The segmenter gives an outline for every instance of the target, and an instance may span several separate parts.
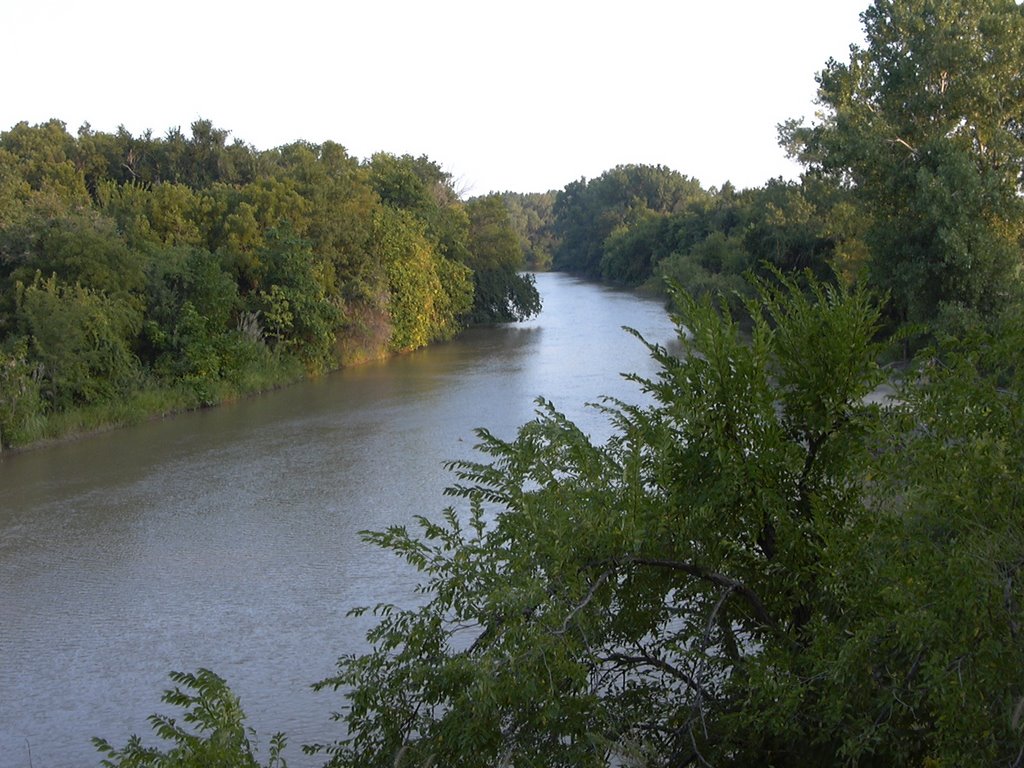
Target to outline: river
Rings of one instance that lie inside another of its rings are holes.
[[[437,515],[449,502],[441,493],[451,479],[441,465],[447,460],[472,456],[476,426],[509,438],[534,415],[534,398],[544,396],[600,440],[610,431],[603,416],[584,406],[606,394],[636,403],[643,395],[621,372],[654,372],[646,348],[621,326],[636,328],[648,340],[664,344],[674,340],[674,329],[659,302],[553,273],[536,276],[545,306],[539,318],[521,324],[468,330],[452,342],[223,406],[27,452],[0,455],[0,766],[15,768],[67,768],[99,765],[90,738],[96,734],[120,746],[132,732],[155,745],[146,717],[153,712],[179,714],[159,701],[170,670],[212,669],[229,681],[265,745],[274,730],[284,730],[290,739],[285,754],[292,768],[322,764],[322,759],[302,756],[299,745],[341,735],[329,714],[343,706],[339,694],[311,692],[310,684],[331,674],[336,657],[363,649],[367,620],[346,618],[347,608],[409,597],[416,577],[402,562],[361,542],[358,531],[409,522],[415,514]]]

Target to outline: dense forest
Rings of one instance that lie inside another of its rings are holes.
[[[35,127],[22,122],[0,135],[0,445],[16,445],[78,429],[209,404],[383,354],[406,351],[451,337],[468,324],[521,320],[539,311],[540,300],[531,278],[521,273],[523,253],[500,196],[460,201],[448,173],[429,158],[380,154],[360,163],[339,145],[298,143],[260,152],[200,119],[187,136],[175,128],[162,138],[93,132],[87,124],[74,137],[56,120]]]
[[[337,692],[343,740],[305,747],[332,766],[717,766],[721,765],[1022,766],[1024,752],[1024,7],[1012,0],[874,0],[862,15],[866,43],[818,73],[819,117],[780,125],[780,142],[806,168],[800,180],[713,189],[664,166],[622,166],[554,191],[459,200],[434,162],[382,154],[358,163],[336,145],[295,145],[259,154],[199,122],[190,137],[69,136],[61,125],[18,126],[0,137],[0,214],[4,399],[0,425],[16,435],[30,415],[111,399],[148,381],[187,386],[203,400],[276,365],[318,371],[382,348],[405,349],[449,336],[466,322],[517,319],[537,310],[537,299],[516,270],[549,268],[668,292],[678,320],[680,354],[649,344],[660,372],[639,382],[651,398],[647,405],[605,402],[614,436],[599,445],[545,401],[511,441],[480,430],[480,460],[453,462],[452,506],[440,516],[364,535],[422,572],[418,605],[356,608],[377,616],[364,653],[345,656],[317,688]],[[221,677],[202,671],[175,674],[165,702],[186,710],[185,718],[153,717],[163,748],[96,742],[109,766],[259,765],[240,705]],[[283,765],[284,736],[269,739],[268,765]]]

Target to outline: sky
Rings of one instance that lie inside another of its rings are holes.
[[[814,119],[815,76],[830,57],[846,61],[850,44],[864,41],[858,16],[869,0],[514,0],[287,0],[174,0],[0,0],[0,132],[24,120],[33,125],[57,117],[73,135],[85,121],[96,131],[112,132],[122,125],[135,135],[150,129],[156,137],[203,117],[258,150],[298,141],[342,143],[351,155],[364,160],[377,151],[427,156],[445,167],[464,196],[498,191],[541,192],[630,163],[666,166],[718,188],[727,180],[741,188],[761,185],[772,177],[796,178],[800,169],[777,144],[777,125],[790,118]]]

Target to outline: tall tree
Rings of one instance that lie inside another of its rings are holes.
[[[698,181],[662,166],[624,165],[615,168],[588,182],[584,179],[570,183],[559,193],[554,205],[555,233],[560,239],[554,258],[554,267],[594,277],[600,276],[600,265],[606,238],[620,226],[633,224],[650,212],[667,213],[679,211],[688,201],[705,195]]]
[[[864,238],[870,250],[869,277],[875,286],[890,292],[896,321],[942,321],[955,328],[1004,305],[1019,293],[1024,215],[1024,7],[1012,0],[877,0],[862,14],[867,46],[852,48],[848,63],[830,60],[818,78],[823,118],[811,127],[792,121],[782,128],[783,140],[811,171],[852,189],[868,222]]]
[[[505,192],[500,195],[508,211],[510,222],[519,240],[526,267],[532,270],[543,271],[550,269],[552,257],[555,247],[555,239],[552,229],[554,221],[553,207],[557,194],[554,190],[543,193],[521,193]]]
[[[469,224],[466,212],[454,188],[451,174],[426,156],[416,158],[409,155],[397,156],[386,153],[373,154],[368,166],[371,183],[383,202],[391,207],[411,212],[424,223],[428,235],[436,244],[445,257],[465,262]]]
[[[467,265],[473,270],[475,291],[473,309],[469,317],[471,322],[503,322],[523,320],[541,311],[541,300],[532,276],[519,273],[523,266],[523,255],[518,238],[510,223],[507,209],[499,194],[471,199],[466,206],[470,224]]]

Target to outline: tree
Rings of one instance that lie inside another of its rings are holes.
[[[55,274],[66,284],[78,283],[119,298],[134,299],[142,292],[145,284],[144,261],[139,252],[129,247],[113,220],[93,209],[76,210],[51,205],[49,201],[37,200],[38,205],[29,206],[20,222],[0,232],[0,249],[10,255],[0,263],[0,277],[10,286],[19,281],[29,284],[37,271],[46,275]]]
[[[184,723],[193,727],[194,731],[182,726],[171,716],[153,714],[149,719],[156,734],[173,745],[165,750],[144,746],[139,736],[132,736],[124,748],[118,749],[102,738],[94,738],[93,742],[99,752],[105,756],[101,763],[106,768],[259,768],[254,730],[244,726],[245,716],[238,699],[230,690],[224,680],[208,669],[199,669],[195,674],[172,672],[169,676],[177,686],[164,692],[162,702],[185,709]],[[266,768],[286,768],[286,763],[281,754],[287,742],[282,733],[271,736]]]
[[[51,407],[59,410],[74,405],[82,405],[108,401],[129,392],[138,382],[139,362],[131,348],[141,328],[141,312],[131,303],[113,298],[78,284],[71,286],[60,283],[55,275],[45,279],[39,274],[28,286],[19,283],[17,289],[18,318],[30,340],[30,359],[41,366],[41,393]]]
[[[375,240],[387,278],[388,307],[387,316],[392,329],[388,345],[392,351],[407,351],[424,346],[432,341],[452,338],[461,327],[460,322],[472,307],[473,283],[470,269],[439,254],[426,234],[424,225],[408,211],[386,208],[380,212]]]
[[[588,182],[584,179],[570,183],[558,194],[554,206],[554,229],[559,241],[554,257],[554,267],[593,277],[598,277],[606,238],[621,226],[633,224],[649,213],[668,213],[680,211],[688,201],[701,198],[705,194],[698,181],[661,166],[627,165],[617,167]]]
[[[466,205],[470,225],[469,230],[468,252],[463,261],[473,270],[474,300],[472,309],[468,316],[471,323],[522,321],[538,313],[541,308],[541,300],[532,276],[519,273],[523,266],[523,256],[517,236],[511,226],[506,207],[500,196],[495,194],[470,200]]]
[[[484,461],[454,461],[453,497],[468,501],[468,510],[448,509],[440,522],[421,518],[417,534],[400,525],[366,536],[424,572],[419,607],[377,606],[372,651],[340,658],[337,673],[318,685],[345,691],[347,739],[313,748],[328,754],[331,766],[379,766],[830,764],[951,766],[1009,764],[1023,751],[1024,647],[1018,636],[1024,618],[1019,503],[1024,454],[1014,431],[1020,417],[1020,327],[1002,343],[988,341],[983,358],[961,358],[950,374],[907,385],[902,397],[914,406],[881,408],[867,397],[884,376],[875,362],[879,313],[865,293],[811,283],[807,296],[788,279],[779,285],[760,284],[750,341],[708,302],[681,299],[680,358],[651,345],[662,371],[643,385],[654,400],[647,406],[605,403],[615,434],[599,446],[546,402],[511,442],[480,431]],[[965,407],[978,394],[998,416],[991,421]],[[956,482],[945,488],[939,473],[955,472]],[[952,443],[958,446],[949,460],[935,461]]]
[[[864,237],[870,251],[869,276],[874,285],[891,293],[893,319],[900,321],[944,321],[954,327],[999,310],[1018,295],[1024,231],[1024,135],[1021,130],[1024,101],[1024,8],[1012,0],[876,0],[862,15],[867,43],[865,48],[853,47],[848,64],[830,60],[820,75],[818,97],[824,111],[818,123],[810,126],[791,121],[782,131],[783,141],[815,173],[852,189],[868,224]]]
[[[451,174],[443,170],[441,166],[424,155],[417,158],[407,155],[399,157],[386,153],[373,154],[368,166],[371,183],[385,205],[410,212],[422,221],[430,238],[447,258],[465,263],[469,225],[467,214],[454,188]]]
[[[8,131],[0,133],[0,150],[5,150],[16,158],[21,177],[33,190],[60,200],[68,204],[86,204],[88,200],[84,178],[74,163],[74,139],[66,130],[65,124],[56,119],[36,126],[30,126],[25,122],[18,123]]]
[[[39,383],[34,375],[34,370],[28,359],[28,340],[22,337],[8,340],[0,349],[0,451],[6,445],[13,445],[23,441],[29,423],[38,417],[42,408]]]
[[[555,247],[555,238],[552,232],[554,219],[553,208],[557,193],[553,191],[543,193],[521,193],[505,192],[500,195],[508,212],[510,223],[518,238],[523,255],[524,262],[528,269],[538,271],[550,270],[552,257]]]
[[[266,246],[259,252],[258,261],[260,265],[260,287],[258,304],[269,330],[275,309],[284,311],[289,320],[276,331],[277,342],[286,349],[290,349],[314,372],[321,372],[335,368],[334,349],[336,335],[342,321],[342,310],[336,298],[331,295],[331,264],[313,252],[308,242],[281,231],[273,230],[268,233]]]

